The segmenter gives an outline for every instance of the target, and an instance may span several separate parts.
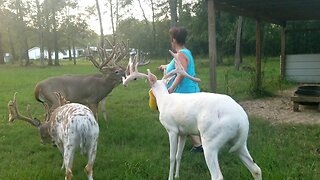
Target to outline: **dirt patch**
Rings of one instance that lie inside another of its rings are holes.
[[[317,106],[306,106],[300,105],[299,108],[300,112],[293,112],[293,103],[290,99],[296,89],[296,88],[292,89],[279,92],[275,97],[259,99],[254,100],[250,101],[244,101],[240,103],[247,113],[251,116],[261,117],[272,122],[277,123],[297,123],[316,124],[320,124],[320,113],[317,109]]]

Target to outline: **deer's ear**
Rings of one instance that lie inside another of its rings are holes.
[[[157,80],[157,77],[149,71],[148,72],[148,77],[147,75],[148,80],[152,86]]]

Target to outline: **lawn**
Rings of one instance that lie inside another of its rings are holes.
[[[101,113],[99,117],[100,132],[97,156],[94,168],[94,178],[100,180],[118,180],[167,179],[169,167],[169,145],[167,133],[158,120],[158,113],[150,110],[148,106],[148,85],[143,79],[130,83],[127,88],[120,85],[107,97],[107,104],[108,122],[104,121]],[[20,67],[16,65],[0,65],[0,72],[0,157],[1,161],[0,168],[0,179],[13,180],[44,179],[49,180],[64,179],[64,172],[61,168],[62,158],[57,148],[50,145],[42,145],[36,129],[28,124],[19,121],[8,123],[7,103],[13,96],[14,92],[18,92],[17,97],[21,112],[25,114],[25,107],[30,103],[34,117],[43,118],[44,111],[42,105],[35,100],[33,94],[33,89],[36,83],[48,77],[65,74],[76,74],[99,73],[89,62],[79,61],[77,65],[67,62],[61,62],[61,67],[48,67],[42,68],[34,65],[30,67]],[[273,124],[257,117],[250,117],[250,129],[248,143],[249,150],[257,164],[261,167],[264,179],[277,180],[290,179],[302,179],[315,180],[320,178],[320,125],[288,124]],[[228,94],[238,101],[256,98],[257,94],[253,94],[254,74],[249,68],[235,72],[231,62],[219,65],[217,71],[218,92]],[[184,151],[180,173],[180,179],[211,179],[202,154],[194,154],[189,152],[192,143],[188,140]],[[275,58],[268,58],[263,61],[263,93],[258,95],[271,96],[276,90],[290,88],[293,84],[279,80],[279,61]],[[220,164],[225,180],[235,180],[252,179],[251,175],[235,154],[228,153],[228,149],[224,148],[220,154]],[[208,61],[200,59],[197,64],[198,75],[202,80],[200,86],[203,91],[209,91]],[[83,170],[87,159],[78,152],[75,157],[73,171],[74,179],[87,179]],[[140,72],[146,72],[147,67],[160,78],[161,73],[155,68],[164,61],[153,61],[146,67],[141,67]],[[254,67],[254,58],[247,57],[244,63],[244,67]]]

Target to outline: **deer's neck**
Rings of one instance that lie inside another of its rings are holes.
[[[158,108],[160,109],[162,107],[166,100],[169,94],[167,87],[163,82],[159,81],[156,82],[156,83],[152,85],[152,90],[156,98]]]
[[[120,80],[115,76],[108,74],[110,75],[102,75],[101,78],[103,82],[103,84],[107,86],[112,87],[112,89],[119,84],[120,84]]]

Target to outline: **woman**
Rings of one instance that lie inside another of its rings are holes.
[[[185,28],[179,27],[174,27],[169,30],[171,41],[171,45],[178,55],[178,59],[184,68],[187,73],[192,76],[196,76],[195,69],[195,65],[193,57],[190,50],[185,47],[186,38],[187,36],[187,32]],[[178,74],[168,83],[168,89],[169,93],[195,93],[200,91],[198,83],[193,81],[188,78],[184,78],[182,75]],[[192,135],[191,137],[193,145],[191,152],[203,152],[200,136]],[[166,65],[161,65],[159,68],[167,73],[175,69],[175,63],[173,58],[170,63]]]

